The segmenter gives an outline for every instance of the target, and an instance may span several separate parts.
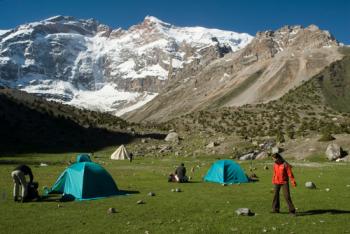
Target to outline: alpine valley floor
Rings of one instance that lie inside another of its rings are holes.
[[[39,182],[41,191],[43,186],[51,186],[66,167],[69,160],[74,160],[76,153],[54,154],[5,155],[0,158],[0,186],[1,190],[0,205],[0,233],[180,233],[310,233],[348,233],[350,229],[350,196],[349,163],[335,163],[312,157],[298,161],[290,160],[298,186],[291,189],[292,199],[298,209],[298,217],[293,217],[288,214],[286,204],[281,196],[281,214],[271,214],[272,190],[271,178],[272,172],[270,160],[264,161],[242,162],[242,166],[249,175],[251,167],[256,170],[252,171],[260,177],[258,182],[245,184],[224,186],[217,184],[202,182],[202,178],[212,163],[219,156],[197,156],[183,157],[165,156],[160,158],[148,157],[136,157],[132,164],[128,161],[110,161],[109,156],[114,149],[108,148],[95,153],[92,159],[106,168],[114,178],[119,189],[128,191],[130,195],[120,196],[97,200],[78,202],[58,202],[53,196],[49,201],[22,203],[15,203],[12,199],[12,180],[9,172],[19,163],[26,163],[33,169],[34,180]],[[191,183],[182,184],[168,183],[167,176],[180,162],[184,162],[192,179]],[[234,211],[243,207],[249,208],[257,214],[251,217],[237,216]],[[318,187],[314,190],[305,189],[304,185],[306,181],[313,181]],[[118,213],[108,214],[107,210],[112,206]],[[170,192],[174,188],[180,188],[183,192]],[[156,196],[148,196],[148,192],[154,192]],[[137,200],[143,200],[145,204],[137,204]],[[39,166],[41,162],[49,165],[45,167]],[[221,160],[230,156],[220,155]],[[266,165],[270,168],[264,171]],[[194,173],[190,174],[193,166]]]

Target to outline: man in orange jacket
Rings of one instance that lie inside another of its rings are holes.
[[[272,182],[274,185],[274,196],[272,206],[272,212],[275,213],[279,213],[280,211],[280,189],[282,188],[284,196],[289,208],[289,213],[293,215],[297,214],[296,213],[295,208],[291,199],[289,188],[289,177],[294,188],[295,186],[296,188],[296,184],[292,170],[292,166],[286,162],[280,154],[277,153],[272,155],[272,157],[275,162],[273,167],[274,171],[273,175]]]

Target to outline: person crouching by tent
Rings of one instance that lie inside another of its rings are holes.
[[[29,183],[32,184],[33,182],[33,176],[31,168],[26,165],[20,165],[14,169],[11,174],[12,177],[14,182],[14,189],[13,191],[14,201],[19,201],[19,188],[21,185],[21,201],[23,202],[27,201],[28,188],[28,184],[25,177],[27,174],[29,177]]]
[[[295,215],[296,215],[296,211],[292,201],[291,198],[289,187],[289,177],[294,188],[295,186],[296,188],[296,182],[294,176],[292,172],[292,166],[284,160],[282,156],[277,153],[272,155],[272,159],[274,160],[273,175],[272,182],[274,185],[274,196],[272,206],[272,212],[275,213],[279,213],[280,211],[280,189],[282,188],[284,196],[289,208],[289,213]]]
[[[188,182],[188,177],[186,175],[186,169],[183,162],[182,164],[181,162],[180,166],[177,167],[174,174],[175,178],[176,181],[181,183],[186,182]]]

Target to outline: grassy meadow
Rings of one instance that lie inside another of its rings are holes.
[[[291,188],[292,199],[298,209],[298,216],[294,217],[288,214],[285,202],[281,194],[281,214],[271,214],[272,190],[271,178],[272,172],[272,161],[254,161],[252,166],[261,181],[253,183],[226,186],[202,182],[202,178],[210,166],[217,158],[216,156],[178,157],[172,156],[158,157],[136,157],[132,164],[128,161],[112,161],[108,159],[112,148],[94,154],[93,161],[102,164],[114,178],[119,189],[129,191],[130,195],[112,197],[104,199],[87,201],[59,202],[53,197],[44,202],[14,203],[12,196],[12,181],[10,173],[17,163],[26,163],[32,167],[35,181],[39,181],[40,193],[43,186],[51,186],[66,167],[69,160],[74,160],[75,153],[55,155],[38,154],[24,155],[9,155],[0,157],[0,233],[265,233],[350,233],[350,164],[313,161],[291,161],[298,186],[297,188]],[[180,162],[184,162],[193,182],[184,184],[168,183],[167,176]],[[237,216],[234,211],[243,207],[249,208],[257,214],[251,217]],[[317,190],[309,190],[304,187],[305,181],[313,181],[317,186]],[[249,175],[250,162],[242,162],[242,166]],[[108,214],[107,208],[114,207],[118,213]],[[39,167],[40,162],[47,163],[48,167]],[[182,192],[170,192],[174,188],[180,188]],[[148,192],[155,192],[155,197],[148,196]],[[138,205],[137,200],[143,200],[145,204]],[[265,165],[270,168],[264,171]],[[190,172],[194,166],[194,173]]]

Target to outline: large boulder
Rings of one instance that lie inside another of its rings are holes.
[[[329,160],[335,160],[341,157],[342,150],[340,146],[335,143],[332,143],[327,146],[326,152],[325,152],[328,159]]]
[[[166,136],[165,141],[170,142],[177,142],[179,141],[179,137],[178,133],[174,132],[171,132]]]

